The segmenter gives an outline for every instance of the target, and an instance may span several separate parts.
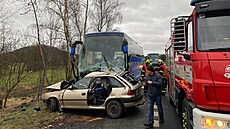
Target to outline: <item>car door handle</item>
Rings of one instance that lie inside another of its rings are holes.
[[[86,93],[82,93],[82,96],[86,95]]]

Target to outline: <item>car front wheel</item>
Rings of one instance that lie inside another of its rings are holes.
[[[56,99],[54,98],[50,98],[52,99],[49,99],[48,103],[48,107],[51,112],[54,112],[58,110],[58,103]]]
[[[123,107],[121,103],[117,101],[111,101],[107,104],[106,109],[106,111],[108,115],[110,118],[115,118],[113,119],[118,118],[122,115],[123,111]]]

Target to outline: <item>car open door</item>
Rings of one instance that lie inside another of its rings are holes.
[[[87,101],[87,97],[88,89],[91,78],[84,78],[75,83],[66,90],[64,91],[62,95],[63,105],[64,108],[81,108],[83,109],[88,108]]]

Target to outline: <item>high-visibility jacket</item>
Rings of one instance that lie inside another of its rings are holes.
[[[160,65],[158,68],[158,73],[160,74],[165,78],[167,78],[167,72],[166,74],[167,70],[166,72],[166,66],[164,65]]]
[[[143,77],[147,76],[148,72],[147,67],[145,64],[142,69],[142,76],[145,76]]]

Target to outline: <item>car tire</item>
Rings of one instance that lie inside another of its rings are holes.
[[[109,117],[114,119],[118,118],[122,115],[123,111],[123,107],[121,103],[117,101],[111,101],[107,104],[106,109],[106,111]]]
[[[48,107],[51,112],[56,112],[58,109],[58,103],[56,99],[54,98],[50,98],[48,102]]]

